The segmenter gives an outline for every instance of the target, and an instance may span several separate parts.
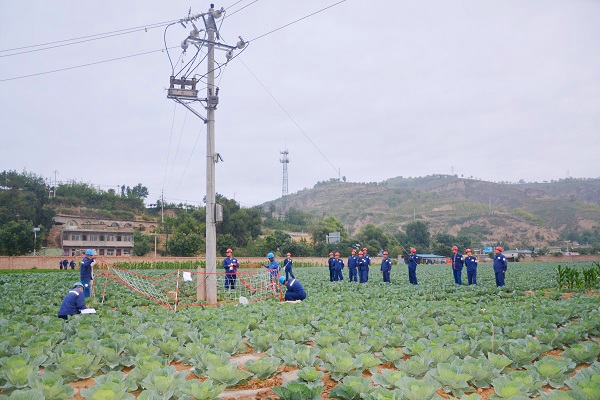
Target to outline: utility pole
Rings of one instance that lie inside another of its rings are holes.
[[[34,227],[32,231],[33,231],[34,235],[34,250],[33,255],[36,256],[36,246],[37,232],[41,231],[39,227]]]
[[[170,76],[170,86],[167,97],[172,99],[184,106],[207,124],[206,181],[206,265],[204,287],[198,278],[197,301],[205,300],[210,304],[217,304],[216,265],[216,235],[217,209],[221,210],[216,203],[215,174],[215,165],[221,158],[219,154],[215,152],[215,111],[218,104],[218,94],[219,90],[215,85],[215,59],[214,52],[215,48],[226,51],[227,62],[232,59],[234,50],[243,49],[246,45],[242,38],[234,47],[217,42],[220,38],[216,22],[226,11],[222,8],[216,11],[212,3],[207,13],[192,15],[179,21],[184,26],[189,22],[194,28],[186,39],[182,42],[181,47],[185,51],[191,43],[199,50],[202,46],[206,47],[207,73],[207,97],[203,99],[198,99],[197,81],[195,77],[188,79],[184,76],[178,77]],[[195,101],[203,102],[207,113],[205,118],[188,104]],[[200,39],[200,31],[193,22],[200,19],[204,20],[206,39]],[[198,271],[201,275],[204,271],[199,265]]]
[[[287,149],[279,152],[283,157],[279,160],[283,165],[283,172],[282,195],[282,214],[285,214],[287,207],[288,183],[288,165],[290,161],[288,157],[289,153]]]
[[[56,170],[53,171],[55,176],[54,187],[53,196],[55,199],[56,195],[57,178],[56,176],[59,172]]]

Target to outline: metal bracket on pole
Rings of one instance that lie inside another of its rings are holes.
[[[185,107],[198,117],[204,121],[205,125],[208,121],[205,117],[200,114],[186,103],[176,97],[170,97],[172,98],[177,102]]]

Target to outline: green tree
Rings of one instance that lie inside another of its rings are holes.
[[[25,254],[33,250],[34,236],[31,229],[35,226],[43,229],[37,234],[36,248],[40,248],[46,237],[44,232],[48,232],[53,224],[54,210],[47,206],[48,200],[48,190],[43,178],[27,172],[19,173],[15,171],[3,171],[0,175],[0,227],[2,228],[4,241],[1,254],[20,255]],[[16,237],[21,243],[15,244]]]
[[[415,247],[420,248],[424,250],[429,248],[430,242],[430,234],[428,228],[426,224],[420,221],[414,221],[406,225],[406,233],[409,243],[413,244]]]
[[[326,241],[326,237],[329,233],[336,232],[340,232],[342,240],[348,240],[348,235],[344,228],[343,224],[333,216],[328,216],[323,219],[312,224],[311,225],[309,231],[313,240],[313,243],[320,243]]]
[[[226,250],[230,248],[234,251],[236,249],[237,239],[232,235],[228,233],[226,234],[217,234],[217,247],[218,253],[222,256],[226,256]]]
[[[301,229],[308,230],[308,225],[312,219],[312,215],[310,213],[306,213],[300,210],[293,208],[289,208],[285,215],[285,221],[289,223],[296,230]]]
[[[223,206],[223,221],[217,225],[217,234],[225,235],[229,234],[236,239],[235,247],[245,247],[249,240],[257,238],[261,233],[261,227],[262,223],[261,216],[261,212],[258,207],[248,208],[241,208],[239,204],[234,200],[228,199],[223,195],[217,194],[216,197],[217,202]]]
[[[266,254],[269,252],[280,253],[282,248],[284,248],[291,240],[291,236],[279,230],[277,230],[271,234],[264,236],[261,247],[262,253]]]
[[[137,184],[137,185],[132,188],[129,194],[129,195],[137,198],[144,199],[148,197],[149,193],[148,188],[144,186],[140,183]]]
[[[20,220],[18,221],[10,221],[0,226],[0,255],[13,256],[26,254],[33,251],[34,245],[34,236],[32,232],[33,224],[29,221]],[[37,241],[36,246],[39,248],[40,241]]]
[[[189,257],[193,257],[199,254],[203,250],[204,242],[201,236],[196,233],[189,233],[177,232],[169,238],[168,242],[169,254],[174,256]]]
[[[292,254],[292,257],[307,257],[313,255],[313,249],[309,242],[304,238],[302,238],[298,241],[291,240],[285,244],[282,248],[282,255],[288,252]]]
[[[377,252],[381,249],[385,249],[389,246],[390,240],[390,236],[380,228],[372,224],[366,224],[355,237],[361,245],[366,246],[370,248],[373,253]]]
[[[143,256],[151,252],[154,248],[154,237],[149,235],[145,235],[140,232],[136,230],[134,233],[134,245],[133,254],[136,256]]]

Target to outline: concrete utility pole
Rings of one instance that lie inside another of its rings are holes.
[[[56,176],[59,172],[56,170],[53,171],[55,176],[54,185],[53,196],[55,199],[56,195],[57,178]]]
[[[214,40],[221,40],[215,20],[222,16],[225,9],[215,10],[212,3],[207,13],[192,15],[179,21],[183,24],[190,22],[195,28],[181,45],[185,52],[190,43],[199,48],[205,45],[207,53],[207,99],[198,99],[198,92],[196,88],[197,78],[188,79],[184,76],[177,78],[171,75],[168,96],[184,106],[207,124],[206,182],[206,271],[198,267],[199,274],[205,272],[204,286],[202,286],[202,279],[198,278],[197,300],[205,300],[210,304],[217,304],[216,265],[216,231],[217,215],[222,208],[217,206],[216,201],[215,176],[215,165],[221,158],[219,154],[215,152],[215,111],[218,104],[218,95],[219,89],[214,86],[215,66],[214,49],[226,50],[227,61],[233,59],[233,50],[245,48],[246,44],[241,37],[236,46],[225,45]],[[205,103],[206,118],[182,100],[200,101]],[[201,18],[204,21],[207,40],[199,38],[200,32],[192,22]],[[181,84],[179,88],[174,87]]]
[[[288,165],[290,161],[288,157],[289,153],[287,149],[279,153],[283,155],[280,161],[283,165],[283,172],[282,195],[282,214],[285,214],[287,207],[288,183]]]

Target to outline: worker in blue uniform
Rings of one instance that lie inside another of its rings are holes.
[[[368,277],[371,264],[371,259],[369,253],[368,255],[368,250],[365,246],[365,248],[363,248],[363,256],[367,261],[367,266],[368,268],[366,269],[365,282],[368,281]]]
[[[358,260],[357,265],[358,269],[359,283],[366,283],[368,280],[368,261],[365,257],[364,259],[364,255],[363,251],[359,251],[358,254]]]
[[[334,260],[335,260],[333,252],[330,252],[329,255],[328,263],[330,279],[330,282],[333,282],[334,274]]]
[[[235,289],[236,282],[237,278],[237,270],[239,266],[239,262],[233,255],[232,249],[228,248],[226,251],[226,257],[223,261],[222,265],[225,270],[225,283],[224,285],[225,289]]]
[[[270,283],[273,293],[277,293],[277,282],[279,277],[280,265],[277,260],[275,260],[275,254],[271,252],[267,254],[268,261],[269,259],[269,264],[263,266],[269,270],[270,274]]]
[[[286,275],[286,279],[289,279],[290,275],[294,280],[295,278],[295,277],[292,271],[293,263],[293,261],[291,257],[291,253],[288,252],[286,255],[286,259],[284,261],[284,270]]]
[[[462,271],[464,264],[464,258],[462,254],[458,253],[458,247],[453,245],[452,250],[452,254],[451,259],[452,263],[452,268],[455,284],[462,285]]]
[[[471,249],[466,249],[465,253],[468,255],[465,258],[465,264],[467,272],[468,285],[477,284],[477,270],[478,262],[477,257],[473,256]]]
[[[419,263],[419,258],[416,254],[416,250],[415,248],[411,248],[410,250],[410,254],[408,258],[408,263],[409,283],[414,285],[418,284],[417,280],[416,271],[417,266]]]
[[[279,279],[280,284],[286,286],[286,292],[284,297],[285,301],[291,301],[302,300],[306,299],[306,293],[303,287],[297,279],[289,280],[282,275]]]
[[[87,308],[85,304],[84,288],[84,284],[81,282],[76,282],[73,286],[72,290],[69,291],[63,300],[58,313],[58,317],[67,320],[70,315],[80,314],[82,310]]]
[[[74,260],[75,259],[72,259],[69,264],[69,265],[72,271],[73,270],[74,270],[76,266],[76,264]]]
[[[85,255],[81,262],[80,269],[80,280],[84,286],[84,297],[90,297],[91,289],[93,285],[93,267],[97,264],[94,258],[94,254],[93,250],[89,249],[85,251]]]
[[[495,256],[494,257],[493,266],[495,277],[497,287],[505,286],[505,275],[507,268],[507,262],[506,258],[502,253],[503,249],[499,246],[494,249]]]
[[[351,254],[348,259],[349,279],[350,282],[357,282],[357,270],[358,258],[356,254],[356,249],[353,249]]]
[[[333,266],[334,272],[334,281],[343,281],[343,278],[342,271],[344,267],[344,262],[340,257],[340,256],[339,252],[336,252],[334,258]]]
[[[390,277],[392,266],[392,260],[388,257],[388,253],[389,252],[385,251],[383,253],[383,257],[381,265],[381,269],[383,276],[383,282],[386,283],[391,283]]]

